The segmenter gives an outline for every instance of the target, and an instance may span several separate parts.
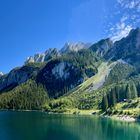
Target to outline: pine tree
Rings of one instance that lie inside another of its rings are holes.
[[[120,96],[120,91],[119,86],[116,86],[115,88],[116,98],[117,102],[121,101]]]
[[[132,98],[137,98],[138,96],[137,88],[136,87],[134,83],[134,81],[131,86]]]
[[[111,105],[114,106],[117,102],[115,90],[115,88],[111,90]]]
[[[105,111],[108,109],[109,105],[108,104],[108,100],[107,95],[104,95],[102,101],[102,110]]]
[[[139,81],[137,85],[138,97],[140,97],[140,83]]]
[[[127,99],[131,99],[132,98],[131,87],[130,89],[130,84],[128,84],[126,90],[126,97]]]
[[[121,93],[120,97],[121,101],[122,101],[127,98],[126,93],[126,88],[127,88],[125,84],[124,83],[121,87]]]

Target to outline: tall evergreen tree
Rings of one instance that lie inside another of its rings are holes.
[[[138,96],[137,88],[136,87],[134,83],[134,81],[131,86],[132,98],[137,98]]]
[[[108,101],[107,95],[104,95],[102,101],[102,110],[105,111],[107,110],[109,106]]]
[[[127,98],[126,92],[126,88],[127,88],[126,84],[122,84],[124,85],[121,85],[121,96],[120,97],[121,101],[122,101]]]
[[[114,87],[111,91],[111,105],[114,106],[117,102],[115,89]]]
[[[128,84],[126,90],[126,97],[127,99],[131,99],[132,97],[131,89],[130,84]]]
[[[120,95],[121,97],[120,93],[120,89],[119,86],[116,86],[115,89],[116,95],[116,99],[118,103],[120,100]]]
[[[137,87],[138,97],[140,97],[140,82],[138,82]]]

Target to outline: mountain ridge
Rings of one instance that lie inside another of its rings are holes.
[[[121,41],[112,42],[109,38],[103,39],[98,42],[93,44],[79,43],[69,43],[64,45],[64,48],[57,50],[56,48],[52,49],[49,49],[45,52],[41,54],[37,54],[32,57],[28,58],[24,65],[21,67],[14,69],[9,73],[0,77],[0,108],[17,109],[23,109],[28,108],[30,103],[30,109],[39,108],[47,111],[58,112],[65,112],[73,110],[94,110],[105,111],[107,114],[110,111],[114,111],[116,106],[121,103],[126,104],[126,103],[131,104],[131,102],[139,101],[140,94],[140,64],[139,60],[140,56],[140,29],[136,28],[131,31],[128,36],[120,40]],[[123,107],[116,111],[124,111]],[[36,100],[36,104],[33,104],[34,97]],[[20,107],[18,99],[19,99],[22,105]],[[131,108],[124,107],[130,111]],[[135,115],[138,116],[138,111]],[[46,94],[47,98],[43,96]],[[24,92],[25,96],[22,96]],[[40,101],[43,101],[42,105]],[[37,94],[37,98],[35,97]]]

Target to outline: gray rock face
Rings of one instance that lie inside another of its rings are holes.
[[[69,77],[70,73],[68,72],[66,68],[70,66],[70,64],[65,62],[62,62],[57,65],[52,69],[52,73],[55,77],[57,79],[62,78],[60,79],[65,79],[65,80]]]
[[[66,43],[62,49],[61,48],[60,53],[67,53],[72,51],[76,52],[82,49],[86,49],[90,47],[92,45],[89,43],[85,43],[79,42],[81,43]]]
[[[122,39],[119,41],[115,42],[113,47],[109,50],[105,56],[105,58],[115,60],[122,59],[126,61],[127,61],[133,58],[133,59],[136,58],[137,54],[139,58],[140,46],[140,29],[138,28],[136,29],[132,29],[127,37]],[[132,62],[134,62],[133,60]]]
[[[58,49],[54,48],[49,48],[51,49],[48,49],[45,53],[44,61],[47,61],[52,58],[60,56],[60,51],[59,53]]]
[[[52,58],[59,56],[65,53],[68,53],[72,51],[72,52],[76,52],[82,49],[86,49],[90,47],[91,45],[91,43],[85,43],[79,42],[81,43],[66,43],[62,49],[60,49],[60,51],[55,48],[51,48],[46,51],[47,52],[35,54],[36,55],[28,57],[26,61],[25,60],[25,64],[29,63],[40,62],[45,62],[51,59]]]
[[[78,85],[84,81],[84,77],[82,72],[79,67],[75,66],[72,62],[56,60],[52,61],[49,61],[43,69],[38,73],[37,78],[37,82],[41,83],[46,86],[46,88],[48,92],[49,96],[56,97],[65,94],[66,91],[70,90]]]
[[[32,75],[35,70],[33,67],[30,67],[24,66],[20,68],[13,69],[9,74],[1,76],[0,79],[0,91],[6,88],[13,87],[18,85],[26,81],[30,78],[31,78]]]
[[[114,44],[113,43],[109,38],[105,39],[104,39],[94,44],[90,47],[91,50],[95,52],[98,56],[103,57],[104,57],[104,56],[108,51],[109,50],[113,47]]]
[[[40,53],[33,55],[35,56],[32,56],[28,57],[26,61],[25,60],[25,64],[29,63],[40,62],[45,62],[52,58],[60,55],[59,51],[55,48],[51,49],[52,48],[49,49],[45,52],[41,54],[42,53],[38,54]]]

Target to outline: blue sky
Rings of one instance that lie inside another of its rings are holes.
[[[54,47],[59,48],[63,47],[65,42],[80,42],[78,41],[87,42],[95,42],[103,38],[111,37],[113,41],[114,40],[118,40],[123,37],[127,35],[131,29],[140,26],[140,0],[0,0],[0,71],[6,73],[16,66],[21,66],[24,62],[27,57],[39,52],[42,52],[50,48]]]

